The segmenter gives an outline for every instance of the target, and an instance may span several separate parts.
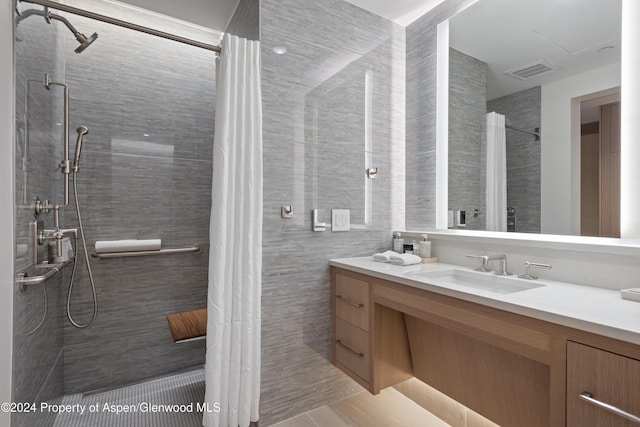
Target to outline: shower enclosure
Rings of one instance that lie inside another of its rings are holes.
[[[195,370],[204,363],[205,341],[174,344],[165,317],[169,313],[206,307],[208,242],[215,104],[215,52],[90,19],[23,2],[17,6],[22,16],[16,20],[16,155],[15,198],[16,272],[26,271],[32,263],[33,251],[29,234],[34,199],[60,201],[64,192],[63,177],[57,169],[64,154],[64,94],[61,87],[46,88],[41,82],[47,76],[68,86],[71,148],[77,136],[82,149],[82,166],[76,181],[89,253],[97,240],[161,238],[163,247],[201,247],[201,253],[98,259],[91,260],[99,309],[94,324],[80,330],[67,321],[65,314],[71,267],[64,268],[42,284],[14,290],[14,402],[77,402],[128,385],[134,394],[150,388],[142,380],[187,371],[180,380],[157,380],[151,389],[158,396],[158,387],[192,389],[203,381]],[[221,34],[111,1],[85,0],[65,4],[212,45],[217,45]],[[75,247],[78,267],[69,306],[75,321],[85,325],[93,316],[93,298],[82,245]],[[39,412],[13,416],[14,426],[61,425],[55,414]],[[63,228],[77,228],[78,218],[72,204],[59,212]],[[46,229],[53,229],[53,214],[42,214]],[[72,131],[86,125],[90,133]]]

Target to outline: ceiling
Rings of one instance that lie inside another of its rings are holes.
[[[122,2],[148,10],[222,32],[225,30],[237,6],[239,0],[185,0],[181,1],[169,0],[119,0]]]
[[[178,2],[174,0],[120,0],[126,3],[162,14],[170,16],[219,31],[225,30],[240,0],[185,0]],[[406,26],[444,0],[396,0],[391,2],[387,0],[345,0],[373,13],[391,20],[401,25]]]
[[[437,5],[445,0],[396,0],[392,1],[386,0],[345,0],[368,11],[393,21],[403,26],[407,26]]]

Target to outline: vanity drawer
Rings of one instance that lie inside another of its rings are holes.
[[[567,345],[567,426],[572,427],[604,426],[613,427],[625,427],[638,426],[640,419],[640,361],[603,350],[574,342],[568,340]],[[638,417],[635,422],[626,418],[624,414],[617,410],[623,411],[632,416]],[[605,408],[601,403],[610,405],[609,409]]]
[[[336,318],[335,343],[335,361],[339,364],[343,366],[366,382],[370,382],[370,373],[369,334],[366,332],[339,318]]]
[[[336,274],[335,305],[335,312],[336,316],[356,326],[365,331],[369,331],[369,283],[343,274]]]

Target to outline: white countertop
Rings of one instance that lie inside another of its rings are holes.
[[[371,257],[332,259],[329,265],[379,278],[499,309],[601,335],[640,345],[640,302],[624,300],[619,296],[621,292],[542,279],[534,281],[545,286],[507,294],[502,294],[456,285],[441,286],[429,283],[429,279],[415,276],[416,272],[438,271],[454,268],[459,270],[472,271],[466,267],[442,263],[420,264],[408,266],[400,266],[372,261]],[[494,273],[481,273],[490,275]]]

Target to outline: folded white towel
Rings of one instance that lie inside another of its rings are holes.
[[[389,262],[394,265],[412,265],[421,263],[422,259],[418,256],[413,254],[399,254],[395,253],[390,256]]]
[[[138,240],[134,239],[127,239],[129,240],[105,241],[96,241],[95,246],[95,252],[98,253],[126,252],[137,251],[144,251],[161,250],[161,239]]]
[[[379,262],[389,262],[390,256],[396,254],[397,256],[397,253],[391,250],[388,250],[382,253],[377,253],[373,255],[373,260]]]

